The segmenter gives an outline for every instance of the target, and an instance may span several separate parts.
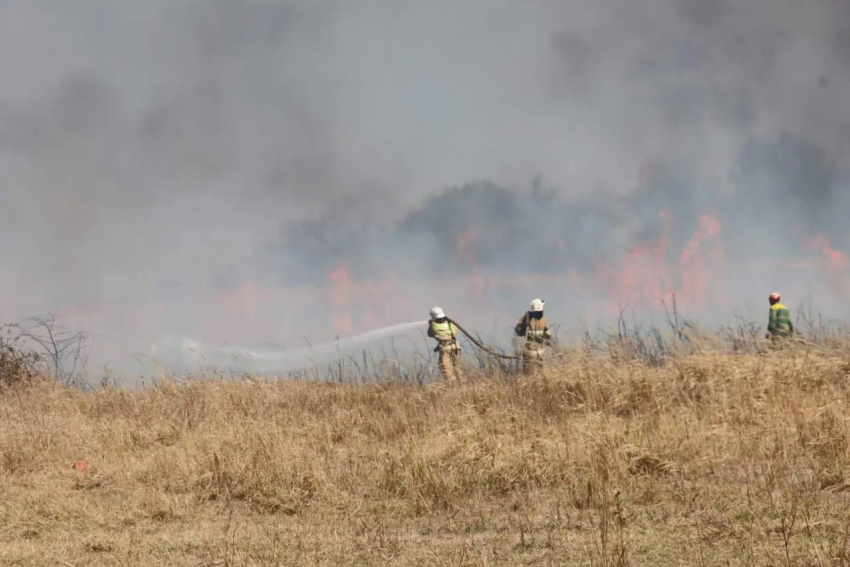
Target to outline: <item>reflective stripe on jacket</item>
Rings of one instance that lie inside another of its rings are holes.
[[[785,337],[790,337],[793,333],[793,325],[791,321],[789,310],[779,302],[771,306],[769,314],[769,321],[768,330],[771,335]]]
[[[520,320],[516,326],[515,331],[518,336],[524,336],[528,342],[542,343],[551,337],[548,327],[548,323],[544,315],[538,319],[531,316],[530,313],[526,313]]]
[[[458,349],[459,347],[456,337],[457,337],[457,327],[453,324],[447,321],[439,322],[432,320],[429,323],[429,330],[428,335],[437,340],[441,349]]]

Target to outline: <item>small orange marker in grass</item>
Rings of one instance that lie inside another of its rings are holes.
[[[73,469],[80,471],[84,471],[89,469],[89,463],[85,461],[76,461],[73,465]]]

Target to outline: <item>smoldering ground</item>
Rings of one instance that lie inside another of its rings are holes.
[[[763,318],[766,293],[780,289],[794,306],[802,300],[833,318],[847,312],[837,300],[848,290],[846,215],[850,210],[850,13],[847,2],[673,0],[594,2],[439,1],[424,3],[261,0],[127,3],[14,0],[0,4],[0,317],[9,321],[54,310],[68,325],[94,333],[94,360],[132,371],[129,353],[143,351],[162,336],[188,337],[214,344],[269,344],[290,349],[304,334],[318,341],[420,318],[437,302],[484,331],[505,334],[533,296],[545,296],[552,316],[570,329],[580,320],[603,323],[626,305],[650,313],[675,293],[690,316],[712,322],[739,314]]]

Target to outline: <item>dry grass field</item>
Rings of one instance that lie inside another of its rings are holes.
[[[850,566],[850,359],[815,348],[759,354],[692,355],[675,358],[657,368],[641,362],[613,362],[609,355],[575,355],[551,368],[543,378],[473,376],[459,383],[418,386],[400,384],[356,385],[251,380],[171,383],[136,391],[108,388],[90,393],[45,382],[0,389],[0,566],[164,565],[221,566],[326,565],[654,565]],[[88,470],[74,469],[75,461],[87,461]]]

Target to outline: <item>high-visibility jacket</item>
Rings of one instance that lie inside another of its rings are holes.
[[[438,350],[459,350],[459,345],[457,339],[457,327],[452,323],[446,320],[441,322],[432,319],[429,323],[428,336],[438,340]]]
[[[785,306],[780,303],[776,303],[770,307],[769,317],[768,332],[775,337],[790,337],[793,333],[793,325],[791,321],[789,310]]]
[[[515,328],[515,333],[519,336],[525,337],[528,342],[541,343],[552,338],[548,327],[548,323],[545,316],[538,318],[532,317],[530,312],[527,312],[519,321]]]

